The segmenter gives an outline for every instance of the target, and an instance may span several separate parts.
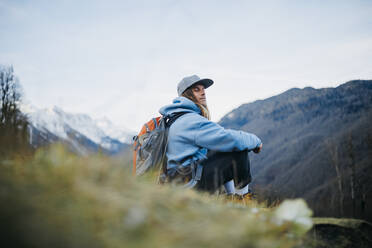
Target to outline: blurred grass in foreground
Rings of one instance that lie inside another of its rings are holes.
[[[226,202],[213,196],[169,186],[161,186],[145,181],[138,182],[131,175],[130,169],[119,162],[100,155],[81,157],[68,153],[62,146],[56,146],[37,151],[33,157],[28,159],[15,159],[0,162],[0,213],[1,243],[11,247],[168,247],[291,247],[301,244],[301,238],[312,225],[307,222],[310,211],[300,201],[298,206],[305,216],[296,216],[296,209],[292,209],[293,204],[279,210],[248,207]]]

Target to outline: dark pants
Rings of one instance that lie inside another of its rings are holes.
[[[207,155],[208,159],[200,163],[203,165],[203,170],[201,179],[195,187],[199,190],[207,191],[213,193],[221,187],[225,183],[231,180],[234,180],[236,188],[241,188],[245,186],[251,182],[250,163],[247,149],[243,151],[229,152],[222,152],[210,151]]]

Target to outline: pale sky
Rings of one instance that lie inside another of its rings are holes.
[[[56,105],[69,112],[88,114],[95,118],[106,116],[118,125],[137,131],[141,128],[142,124],[158,114],[158,109],[177,96],[176,89],[178,82],[185,76],[196,74],[203,78],[211,78],[216,83],[206,91],[208,104],[214,121],[218,121],[225,114],[242,104],[269,97],[283,92],[293,87],[333,87],[353,79],[372,79],[372,0],[306,1],[263,1],[233,0],[229,1],[143,0],[124,1],[94,0],[81,1],[75,0],[52,1],[48,0],[0,0],[0,64],[13,65],[23,87],[26,100],[38,107],[44,108]]]

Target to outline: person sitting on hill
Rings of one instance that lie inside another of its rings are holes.
[[[196,74],[182,79],[177,88],[178,97],[174,99],[172,104],[162,107],[159,111],[163,116],[167,116],[184,113],[169,127],[167,151],[166,149],[167,159],[166,174],[170,181],[180,181],[185,182],[187,187],[195,187],[196,189],[213,193],[220,189],[223,184],[228,195],[236,195],[237,191],[241,196],[246,197],[251,196],[248,186],[251,181],[250,165],[248,153],[250,151],[257,153],[262,149],[262,142],[256,135],[241,131],[226,129],[216,123],[211,121],[206,99],[205,89],[211,86],[214,82],[210,79],[200,79]]]

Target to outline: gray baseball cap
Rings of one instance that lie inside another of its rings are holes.
[[[181,96],[184,91],[191,86],[198,83],[204,86],[204,88],[207,88],[211,86],[214,82],[210,79],[201,79],[196,75],[191,75],[193,76],[186,77],[182,79],[179,83],[177,87],[178,96]]]

